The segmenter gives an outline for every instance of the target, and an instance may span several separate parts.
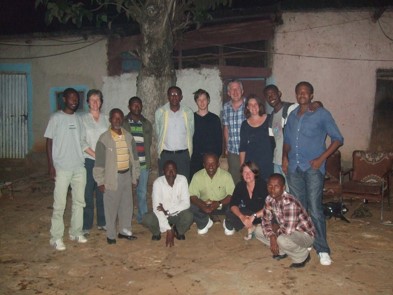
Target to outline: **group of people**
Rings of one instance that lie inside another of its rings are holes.
[[[312,245],[316,249],[322,265],[331,265],[330,251],[326,238],[326,226],[322,206],[322,195],[326,158],[343,144],[343,138],[331,115],[320,103],[312,102],[314,90],[310,82],[299,82],[295,88],[297,105],[281,101],[281,93],[275,85],[265,86],[264,93],[266,100],[273,109],[272,114],[268,115],[261,99],[253,94],[245,98],[241,81],[233,80],[227,84],[229,100],[223,105],[222,120],[208,110],[210,99],[209,93],[201,88],[193,94],[199,111],[193,113],[188,107],[181,105],[182,91],[178,86],[170,86],[167,92],[168,103],[157,109],[155,116],[155,131],[157,142],[159,177],[153,182],[152,197],[152,212],[148,212],[146,200],[148,179],[151,163],[152,124],[142,114],[142,99],[133,96],[129,101],[129,114],[125,116],[120,109],[111,109],[108,118],[100,112],[103,100],[100,90],[90,90],[87,97],[90,112],[80,116],[75,114],[79,97],[74,89],[64,90],[64,109],[52,115],[46,131],[49,173],[55,180],[54,201],[50,243],[58,250],[65,250],[63,239],[64,228],[63,217],[68,186],[72,189],[72,215],[69,233],[70,239],[82,243],[87,241],[86,237],[93,225],[95,195],[98,229],[106,230],[107,244],[116,244],[116,237],[135,241],[131,226],[133,208],[132,185],[136,188],[138,207],[137,221],[149,229],[155,242],[160,240],[162,232],[166,234],[166,246],[174,246],[174,239],[185,240],[185,234],[195,221],[198,235],[205,235],[213,225],[216,216],[224,216],[222,223],[225,235],[232,235],[243,228],[247,229],[246,240],[256,238],[270,247],[274,259],[280,260],[289,256],[292,260],[291,268],[303,267],[310,259],[310,252]],[[219,167],[219,158],[223,152],[228,159],[228,171]],[[331,144],[326,149],[325,142],[327,134],[331,139]],[[116,231],[116,219],[120,227]]]

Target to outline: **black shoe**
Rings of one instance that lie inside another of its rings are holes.
[[[183,234],[179,234],[177,229],[175,224],[173,227],[173,228],[175,235],[176,239],[179,240],[185,240],[185,235]]]
[[[278,261],[284,259],[288,257],[288,255],[286,254],[282,254],[284,255],[273,255],[272,258]]]
[[[306,263],[310,261],[311,257],[310,258],[310,253],[305,260],[303,262],[299,263],[292,263],[290,266],[290,268],[303,268],[306,264]]]
[[[137,239],[137,237],[133,235],[130,236],[119,233],[118,236],[119,239],[135,240]]]
[[[107,238],[107,243],[110,244],[116,244],[116,239],[113,239]]]
[[[154,241],[159,241],[161,238],[161,234],[157,234],[159,235],[152,235],[152,238],[150,238]]]

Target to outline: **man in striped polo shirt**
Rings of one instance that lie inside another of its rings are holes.
[[[139,97],[135,96],[129,99],[128,107],[130,111],[127,115],[123,123],[123,127],[132,134],[136,142],[138,156],[140,164],[140,175],[139,182],[136,189],[138,209],[137,222],[141,224],[143,215],[147,212],[147,186],[151,163],[151,156],[150,151],[152,140],[152,123],[142,115],[142,110],[143,106],[142,101]]]

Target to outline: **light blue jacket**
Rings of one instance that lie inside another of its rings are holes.
[[[161,153],[164,148],[164,140],[166,136],[168,125],[168,116],[170,109],[169,102],[156,110],[155,115],[155,128],[157,139],[157,148],[158,156],[159,158]],[[189,108],[185,106],[180,106],[179,112],[182,112],[187,132],[187,143],[188,151],[191,157],[193,149],[193,144],[194,122],[194,115],[193,111]]]

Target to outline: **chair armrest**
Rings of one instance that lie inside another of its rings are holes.
[[[349,168],[351,169],[343,170],[341,171],[340,176],[340,182],[341,184],[343,180],[346,175],[350,176],[349,177],[350,180],[352,177],[353,168]]]

